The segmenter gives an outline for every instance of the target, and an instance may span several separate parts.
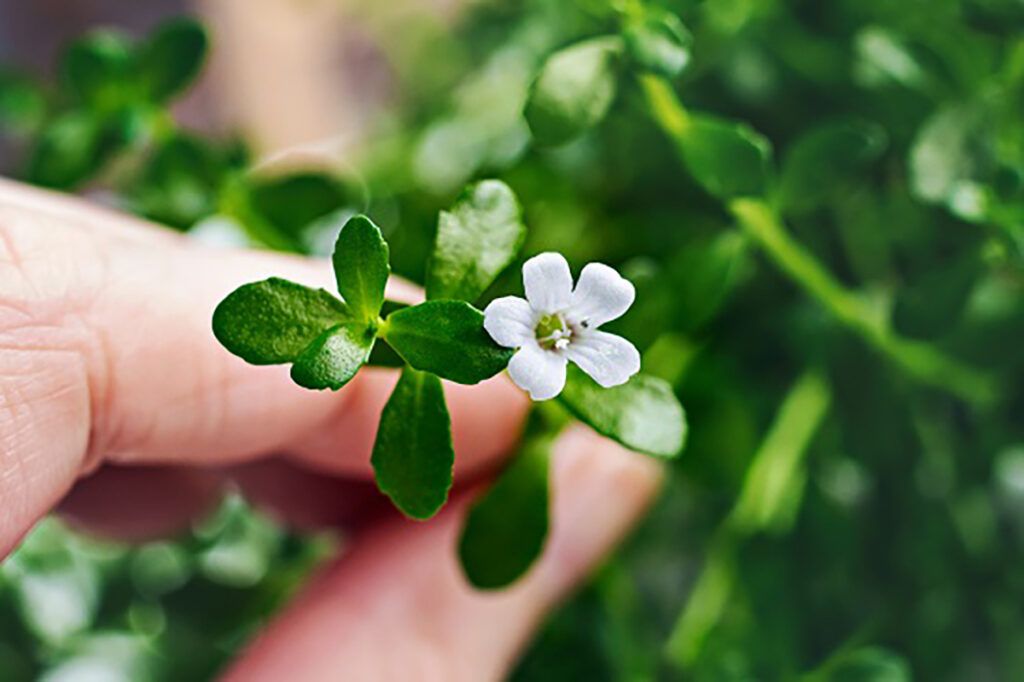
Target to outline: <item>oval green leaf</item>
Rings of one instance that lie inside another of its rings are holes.
[[[622,40],[615,36],[606,36],[580,42],[552,54],[543,65],[531,88],[524,113],[535,140],[540,144],[555,145],[568,142],[594,126],[604,118],[616,94],[618,59],[622,51]]]
[[[317,220],[349,204],[348,193],[340,180],[328,174],[315,171],[302,171],[288,174],[268,177],[257,177],[249,179],[249,196],[252,210],[279,232],[292,238],[298,238],[304,230]]]
[[[623,385],[608,389],[602,388],[575,365],[569,365],[566,386],[558,399],[575,416],[598,432],[617,441],[632,450],[659,457],[674,457],[682,450],[687,429],[684,410],[667,382],[649,375],[639,374]]]
[[[319,336],[296,358],[291,371],[291,378],[302,387],[313,389],[339,389],[351,380],[367,361],[374,344],[375,336],[374,330],[360,323],[346,323],[328,329]]]
[[[687,122],[682,132],[677,138],[684,162],[694,179],[711,194],[721,199],[726,199],[739,196],[761,196],[766,189],[771,153],[771,146],[767,139],[745,124],[721,119],[705,115],[694,114]]]
[[[27,135],[38,129],[42,123],[46,114],[47,106],[42,88],[31,79],[23,75],[0,70],[0,132]]]
[[[377,320],[383,304],[386,284],[390,273],[388,246],[379,228],[367,216],[357,215],[348,220],[338,235],[333,256],[333,263],[338,289],[352,313],[356,318],[368,323]]]
[[[124,35],[110,30],[98,30],[89,33],[69,45],[62,57],[60,68],[61,77],[64,87],[75,100],[98,109],[111,110],[129,98],[132,91],[130,86],[133,64],[132,46]]]
[[[130,187],[130,201],[135,211],[152,220],[181,229],[186,229],[215,212],[218,206],[219,189],[229,168],[221,152],[199,138],[180,132],[162,142],[152,153]]]
[[[785,209],[804,210],[816,207],[846,189],[851,181],[882,154],[886,145],[886,135],[881,127],[864,121],[841,121],[823,125],[813,129],[795,142],[783,162],[779,186],[779,203]]]
[[[26,179],[34,184],[59,189],[71,189],[98,171],[106,160],[110,148],[104,139],[104,131],[94,114],[88,110],[71,111],[55,119],[43,130],[30,155],[26,171]]]
[[[348,320],[347,309],[343,303],[323,289],[313,289],[279,278],[265,280],[244,285],[231,293],[215,309],[213,317],[213,330],[216,337],[229,351],[250,363],[260,365],[292,362],[326,330]]]
[[[179,18],[161,24],[147,42],[140,48],[138,60],[139,77],[144,96],[151,101],[162,102],[184,90],[193,80],[202,68],[208,48],[208,39],[205,29],[196,21],[186,18]]]
[[[459,553],[463,570],[470,583],[481,589],[497,589],[511,584],[526,572],[542,551],[549,527],[549,489],[548,476],[551,441],[550,437],[538,437],[524,442],[521,449],[490,489],[474,503],[466,518],[459,545]]]
[[[411,518],[423,521],[436,514],[446,501],[451,486],[454,457],[449,417],[440,380],[436,376],[406,367],[382,412],[371,460],[378,488],[390,498],[397,508]]]
[[[443,378],[462,384],[474,384],[494,376],[506,367],[514,351],[496,345],[483,328],[483,313],[467,303],[460,301],[429,301],[422,304],[401,309],[388,316],[382,335],[408,364],[417,369],[434,373]]]
[[[441,212],[434,249],[428,268],[426,280],[426,295],[428,299],[454,299],[472,301],[479,297],[516,256],[525,238],[526,229],[522,221],[521,209],[514,193],[505,183],[497,180],[485,180],[466,188],[450,212]]]

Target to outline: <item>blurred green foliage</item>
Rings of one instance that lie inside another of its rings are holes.
[[[498,175],[516,191],[530,229],[525,253],[560,250],[575,264],[597,259],[618,266],[638,285],[637,305],[613,327],[643,349],[645,370],[669,381],[688,407],[689,442],[649,520],[587,588],[555,614],[514,675],[520,680],[1024,680],[1024,343],[1024,117],[1024,8],[1015,0],[663,0],[655,10],[597,0],[518,0],[473,4],[451,30],[413,19],[380,40],[400,92],[399,107],[352,162],[359,180],[313,171],[280,177],[253,175],[237,142],[203,142],[162,113],[139,118],[137,99],[85,114],[81,103],[120,98],[80,77],[50,96],[20,75],[0,75],[0,120],[28,149],[27,178],[64,188],[91,182],[114,189],[122,205],[213,240],[232,239],[295,251],[320,252],[341,216],[367,209],[387,234],[394,270],[421,282],[439,210],[451,205],[465,181]],[[169,660],[196,665],[173,679],[203,678],[292,586],[318,545],[292,538],[232,506],[238,524],[263,528],[244,543],[252,556],[276,557],[242,587],[206,574],[216,539],[208,535],[133,549],[101,549],[47,521],[3,567],[0,668],[12,680],[103,654],[166,678]],[[534,145],[524,111],[534,77],[553,51],[624,30],[629,57],[591,74],[599,86],[580,129],[550,125],[557,146]],[[136,48],[103,38],[88,59],[112,69]],[[515,268],[490,293],[515,290]],[[60,604],[61,614],[41,620],[47,599]]]

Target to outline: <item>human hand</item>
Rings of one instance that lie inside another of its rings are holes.
[[[516,441],[528,402],[502,377],[474,386],[446,386],[456,452],[456,489],[448,508],[428,524],[400,519],[372,488],[369,458],[377,417],[397,376],[390,370],[367,370],[338,393],[306,391],[294,385],[283,367],[253,367],[225,352],[213,338],[209,322],[214,305],[241,283],[276,274],[311,285],[329,284],[330,268],[323,263],[261,252],[208,250],[173,234],[76,200],[0,182],[0,556],[5,556],[38,518],[57,506],[76,524],[95,533],[132,540],[176,532],[209,509],[226,481],[236,481],[252,500],[297,527],[336,525],[353,531],[350,550],[316,577],[300,596],[248,649],[226,675],[238,680],[399,679],[487,680],[502,677],[544,614],[580,580],[638,518],[658,487],[659,466],[581,428],[568,431],[556,445],[553,463],[552,533],[542,559],[520,583],[500,593],[475,592],[462,578],[454,549],[467,498]],[[391,298],[416,296],[414,288],[393,281]]]

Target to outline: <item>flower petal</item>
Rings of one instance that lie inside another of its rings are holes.
[[[625,279],[614,269],[601,263],[590,263],[584,267],[572,296],[569,314],[573,321],[579,323],[586,322],[588,327],[593,329],[624,314],[632,304],[635,298],[635,289],[632,283]]]
[[[620,336],[600,331],[591,331],[581,335],[576,335],[566,351],[567,356],[601,386],[607,388],[623,384],[640,369],[640,354],[633,344]]]
[[[570,304],[572,293],[572,278],[569,266],[565,258],[560,253],[546,252],[533,257],[524,263],[522,271],[526,298],[533,309],[546,314],[559,312],[567,308]]]
[[[567,360],[562,353],[542,349],[536,342],[523,345],[514,355],[508,365],[509,374],[514,382],[529,393],[531,398],[536,401],[546,400],[555,397],[561,392],[565,385]]]
[[[508,296],[492,300],[484,310],[484,328],[495,342],[502,346],[513,348],[518,348],[535,336],[536,314],[525,299],[513,296]]]

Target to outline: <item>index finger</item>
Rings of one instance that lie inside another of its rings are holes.
[[[229,354],[216,341],[209,327],[213,309],[226,294],[243,283],[275,275],[316,287],[331,281],[331,269],[325,262],[253,251],[212,251],[182,239],[131,238],[137,232],[158,230],[112,213],[102,214],[117,230],[96,230],[96,211],[82,208],[91,226],[85,227],[69,210],[47,210],[45,200],[24,200],[24,189],[0,183],[0,481],[0,553],[5,553],[28,527],[64,494],[76,477],[103,462],[219,464],[242,461],[273,452],[290,452],[329,470],[369,475],[368,459],[379,413],[394,378],[392,371],[366,371],[338,393],[308,391],[292,384],[286,367],[254,367]],[[501,378],[473,387],[457,387],[448,391],[458,461],[481,465],[506,450],[516,436],[526,405],[524,397]],[[75,201],[59,198],[62,208]],[[30,190],[32,197],[49,196]]]

